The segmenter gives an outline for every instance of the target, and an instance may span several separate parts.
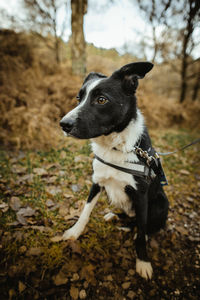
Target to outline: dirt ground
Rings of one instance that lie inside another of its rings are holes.
[[[122,232],[117,228],[123,224],[116,221],[106,223],[103,218],[104,214],[111,210],[104,193],[93,212],[88,225],[83,235],[76,241],[62,241],[62,233],[76,221],[81,211],[91,185],[91,165],[92,157],[88,143],[79,143],[70,139],[58,149],[52,149],[48,151],[25,151],[15,152],[1,151],[0,160],[0,221],[0,285],[1,299],[122,299],[186,299],[200,299],[200,239],[199,226],[200,222],[199,207],[200,194],[199,145],[195,146],[182,153],[164,159],[163,163],[169,184],[165,189],[170,202],[169,214],[166,229],[149,238],[148,249],[154,271],[152,279],[147,281],[141,278],[135,271],[135,248],[133,236],[135,232]],[[181,130],[151,131],[152,136],[157,149],[162,151],[171,150],[188,142],[198,136],[198,132],[194,133]]]

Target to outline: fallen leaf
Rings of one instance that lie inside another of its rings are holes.
[[[30,183],[33,181],[34,175],[35,174],[27,174],[25,175],[24,175],[18,178],[19,179],[15,182],[18,184],[23,183],[21,182],[26,182],[26,180],[29,184]]]
[[[82,252],[79,241],[75,241],[69,240],[68,242],[69,246],[72,250],[75,254],[76,253],[81,254]]]
[[[46,206],[49,207],[51,207],[55,205],[55,203],[50,199],[49,198],[46,202]]]
[[[34,216],[36,212],[36,210],[31,208],[32,207],[28,206],[25,208],[21,208],[18,212],[18,214],[20,214],[25,217],[27,217]]]
[[[72,194],[65,193],[62,195],[66,198],[74,198],[74,195]]]
[[[55,236],[49,239],[53,242],[59,242],[63,240],[63,236]]]
[[[33,171],[34,173],[40,176],[44,176],[49,174],[48,173],[44,168],[34,168]]]
[[[30,217],[35,215],[36,210],[31,208],[32,207],[27,206],[29,207],[24,208],[20,208],[16,215],[17,215],[17,219],[19,223],[23,225],[27,225],[28,224],[26,218],[24,217]]]
[[[72,286],[70,289],[70,296],[71,296],[73,300],[77,300],[79,296],[79,292],[78,288]]]
[[[0,204],[0,210],[3,212],[7,212],[9,208],[8,204],[4,202]]]
[[[19,166],[17,165],[13,165],[11,169],[13,173],[21,174],[26,173],[26,169],[27,171],[26,167]]]
[[[38,256],[45,251],[40,247],[33,247],[31,248],[26,252],[26,256]]]
[[[26,288],[26,286],[23,282],[19,281],[18,286],[19,293],[22,293]]]
[[[81,279],[84,279],[88,281],[86,282],[93,283],[96,281],[94,274],[95,266],[91,265],[93,264],[89,264],[87,265],[82,268],[80,273]]]
[[[52,176],[46,179],[47,184],[48,183],[55,183],[57,179],[57,176]]]
[[[50,196],[54,196],[62,192],[61,188],[53,186],[48,186],[50,187],[46,187],[46,193],[50,195]]]
[[[67,154],[63,149],[60,154],[60,158],[63,159],[65,159],[67,156]]]
[[[59,286],[67,283],[68,282],[68,278],[67,278],[66,274],[64,274],[61,270],[57,275],[53,276],[53,281],[56,286]]]
[[[179,170],[179,173],[183,175],[190,175],[190,172],[184,169],[180,169],[182,170]]]
[[[19,198],[20,197],[11,197],[9,204],[9,205],[14,211],[18,211],[19,210],[21,206],[21,202]]]

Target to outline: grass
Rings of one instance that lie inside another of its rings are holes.
[[[52,242],[51,238],[61,234],[76,221],[74,220],[65,220],[65,216],[71,213],[71,209],[80,210],[82,203],[87,197],[91,185],[92,161],[89,143],[82,144],[74,143],[71,139],[67,147],[45,151],[33,151],[14,153],[1,150],[0,157],[0,202],[9,204],[12,197],[19,197],[22,207],[30,206],[36,211],[34,215],[27,218],[27,226],[13,224],[17,221],[16,212],[9,206],[7,211],[0,210],[0,226],[2,267],[8,269],[20,261],[27,261],[27,256],[33,267],[40,264],[41,274],[47,270],[53,271],[64,263],[69,261],[70,254],[67,242],[62,241],[58,243]],[[197,201],[199,197],[199,187],[197,183],[200,177],[199,164],[200,157],[198,144],[182,152],[163,158],[163,166],[170,185],[166,189],[172,208],[176,206],[176,199],[182,197],[182,199],[192,196]],[[111,223],[104,223],[103,214],[107,207],[106,196],[103,194],[92,215],[85,233],[78,242],[78,247],[89,254],[96,253],[101,257],[106,257],[110,251],[117,251],[120,244],[116,227]],[[170,151],[183,146],[198,137],[198,133],[193,133],[183,130],[167,130],[162,132],[152,131],[154,145],[160,151]],[[28,255],[28,251],[33,248],[41,249],[40,255]],[[47,201],[53,200],[53,206],[48,208]],[[76,186],[79,192],[73,191],[72,185]],[[38,168],[42,169],[43,175],[39,175]],[[75,248],[75,252],[80,251]],[[31,271],[27,267],[27,272]],[[64,215],[64,206],[66,210]]]

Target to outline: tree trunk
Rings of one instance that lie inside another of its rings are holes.
[[[192,100],[195,101],[197,99],[199,90],[200,88],[200,71],[199,74],[198,73],[196,79],[193,89]]]
[[[72,39],[71,53],[72,57],[72,73],[76,75],[79,75],[84,76],[86,72],[86,49],[85,51],[86,45],[84,35],[83,27],[83,23],[84,15],[87,11],[87,0],[71,0],[71,7],[72,13],[71,17]]]
[[[182,59],[181,76],[181,87],[180,100],[179,100],[181,104],[185,99],[187,88],[187,81],[186,77],[187,63],[187,56],[185,52]]]
[[[157,55],[158,49],[158,45],[156,35],[156,28],[153,24],[152,26],[152,31],[153,39],[154,47],[153,52],[152,63],[155,63],[155,59]]]

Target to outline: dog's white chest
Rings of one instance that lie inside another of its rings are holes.
[[[105,188],[107,194],[110,201],[114,206],[123,210],[129,215],[131,214],[132,206],[131,202],[126,193],[125,192],[125,188],[127,185],[131,185],[132,187],[136,188],[136,183],[132,175],[116,170],[115,169],[104,164],[94,159],[93,166],[94,171],[93,176],[93,180],[94,182],[99,184],[100,186]]]

